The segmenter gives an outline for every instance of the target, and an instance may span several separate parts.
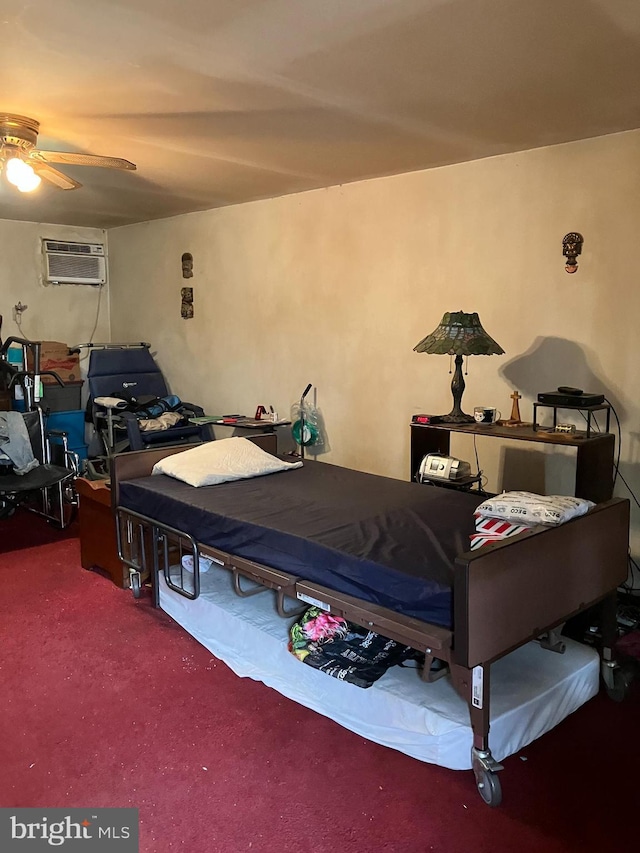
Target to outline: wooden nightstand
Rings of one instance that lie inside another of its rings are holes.
[[[112,511],[111,492],[108,481],[102,480],[95,481],[79,478],[76,482],[76,488],[79,498],[79,515],[81,558],[81,564],[84,569],[98,568],[103,569],[117,586],[123,588],[129,586],[129,569],[118,559],[115,519]]]
[[[472,423],[457,424],[443,423],[425,425],[411,423],[411,466],[410,479],[414,480],[423,457],[430,453],[449,455],[451,433],[464,433],[483,438],[490,437],[514,441],[521,441],[576,448],[576,458],[574,495],[598,503],[611,499],[613,488],[615,438],[613,433],[588,431],[565,434],[535,425],[524,425],[511,428],[500,423],[488,427]],[[606,408],[600,405],[592,409]]]

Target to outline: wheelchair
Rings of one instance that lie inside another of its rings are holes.
[[[38,463],[25,473],[17,474],[12,463],[4,461],[0,465],[0,519],[6,519],[13,515],[18,507],[22,507],[46,519],[60,529],[64,529],[73,521],[77,507],[77,495],[75,489],[75,481],[79,474],[79,460],[77,454],[69,449],[65,433],[61,431],[46,432],[44,415],[40,407],[23,413],[0,411],[0,432],[21,418],[26,429],[33,458]],[[51,461],[55,453],[58,460],[57,464]]]
[[[89,446],[88,472],[94,476],[109,476],[111,458],[118,453],[148,449],[152,447],[199,443],[212,439],[209,425],[194,424],[188,419],[204,415],[204,411],[200,406],[180,400],[171,395],[166,381],[151,352],[149,342],[117,344],[80,344],[75,348],[90,350],[87,378],[89,393],[86,409],[86,420],[93,425],[94,434]],[[169,410],[177,416],[174,424],[161,423],[161,428],[154,428],[155,420],[163,420],[154,416],[154,405],[161,413]]]
[[[0,519],[7,519],[21,506],[43,517],[62,530],[74,519],[78,503],[75,488],[75,481],[79,475],[80,463],[78,455],[69,448],[67,433],[62,430],[47,430],[44,414],[36,399],[36,390],[42,375],[50,375],[59,385],[65,385],[58,375],[51,371],[40,371],[40,342],[9,336],[0,346]],[[13,344],[22,347],[22,364],[27,366],[29,354],[33,363],[32,370],[21,370],[7,360],[8,348]],[[23,392],[25,412],[11,411],[11,395],[15,385],[20,385]],[[0,330],[3,321],[0,315]]]

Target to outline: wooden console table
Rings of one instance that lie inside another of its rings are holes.
[[[535,429],[531,426],[508,427],[501,424],[482,426],[474,423],[466,424],[441,423],[437,424],[411,424],[411,464],[410,479],[414,480],[422,459],[428,453],[450,454],[450,433],[458,433],[576,448],[577,453],[574,495],[598,503],[611,499],[613,491],[613,481],[615,438],[613,433],[590,433],[589,437],[585,432],[558,433],[539,427]]]
[[[107,481],[79,478],[76,482],[76,488],[79,498],[79,524],[80,530],[81,564],[84,569],[100,568],[104,570],[115,584],[122,588],[129,586],[129,570],[118,557],[115,521],[112,508],[111,490]]]

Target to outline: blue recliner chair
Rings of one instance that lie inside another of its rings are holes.
[[[150,351],[147,343],[133,344],[106,344],[88,345],[91,349],[87,377],[89,396],[87,404],[88,419],[93,423],[101,447],[98,453],[90,449],[90,456],[111,456],[116,453],[138,450],[164,445],[187,444],[210,440],[211,435],[208,427],[189,422],[188,418],[205,415],[201,407],[172,397],[166,382]],[[163,400],[171,401],[167,407],[181,416],[179,423],[163,429],[141,429],[141,421],[150,419],[148,407]],[[104,404],[104,398],[111,398],[112,404]]]

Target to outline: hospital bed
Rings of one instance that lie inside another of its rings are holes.
[[[595,506],[589,513],[559,526],[525,533],[471,552],[466,550],[479,497],[352,471],[316,461],[305,461],[301,470],[197,489],[164,475],[149,476],[155,462],[181,448],[168,448],[115,456],[112,474],[113,501],[116,512],[120,556],[132,571],[151,571],[155,605],[167,593],[196,608],[201,591],[200,558],[206,554],[217,568],[230,575],[237,600],[251,599],[261,591],[273,590],[277,614],[291,620],[300,604],[317,604],[350,621],[425,653],[422,675],[425,687],[443,675],[467,705],[472,731],[471,765],[481,797],[490,807],[500,804],[502,794],[497,772],[502,768],[489,747],[492,668],[534,641],[560,652],[565,644],[557,629],[569,618],[598,604],[601,617],[600,673],[611,698],[621,699],[626,687],[625,676],[614,660],[616,590],[627,576],[629,502],[618,498]],[[263,448],[275,454],[275,436],[252,437]],[[194,574],[183,572],[183,556],[193,559]],[[447,668],[434,670],[434,661],[444,662]]]

